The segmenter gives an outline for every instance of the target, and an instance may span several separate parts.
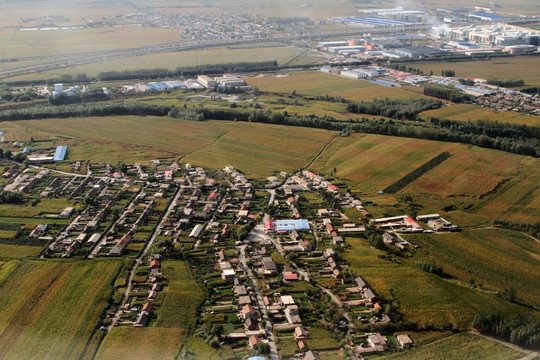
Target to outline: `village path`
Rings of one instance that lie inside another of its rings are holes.
[[[265,308],[264,302],[256,279],[251,270],[247,265],[246,259],[245,252],[246,245],[242,245],[238,247],[240,251],[239,260],[240,260],[245,271],[252,283],[252,288],[256,296],[257,301],[259,309],[261,313],[261,317],[266,321],[266,325],[265,325],[267,332],[266,331],[269,347],[270,345],[270,358],[273,360],[278,360],[279,358],[272,329],[272,324],[269,318],[266,313]]]
[[[175,194],[166,211],[162,218],[160,220],[158,224],[154,229],[150,238],[147,242],[143,250],[139,256],[135,261],[133,265],[129,271],[129,274],[126,285],[126,291],[125,291],[117,311],[114,316],[110,324],[107,328],[108,333],[117,323],[123,310],[126,303],[129,298],[129,294],[131,291],[132,283],[135,273],[137,267],[141,261],[146,255],[148,251],[151,247],[157,236],[158,231],[169,216],[182,193],[184,186],[182,186],[177,189]]]

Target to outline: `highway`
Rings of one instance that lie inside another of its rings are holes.
[[[315,40],[330,37],[349,37],[355,35],[362,35],[367,32],[371,34],[380,34],[411,31],[416,31],[429,28],[430,24],[416,24],[407,26],[391,27],[386,27],[377,29],[369,28],[358,28],[348,31],[307,33],[291,35],[282,35],[271,37],[265,37],[246,39],[234,39],[225,41],[189,42],[175,42],[158,44],[139,47],[101,51],[69,53],[55,55],[52,61],[50,56],[41,56],[25,57],[4,59],[3,62],[13,62],[44,59],[49,60],[39,64],[27,66],[16,67],[0,71],[0,79],[5,78],[44,71],[92,63],[165,52],[175,52],[202,49],[211,47],[230,46],[245,44],[301,40],[310,39]]]

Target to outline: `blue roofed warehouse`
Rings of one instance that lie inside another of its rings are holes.
[[[58,146],[56,149],[53,159],[55,161],[60,161],[64,160],[67,153],[68,146]]]

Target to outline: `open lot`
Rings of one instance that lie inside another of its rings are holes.
[[[427,234],[409,235],[405,238],[413,244],[421,246],[418,258],[437,263],[443,267],[444,272],[472,285],[480,285],[484,288],[500,292],[513,288],[516,292],[516,296],[526,302],[536,306],[540,306],[540,282],[538,278],[536,269],[540,266],[540,244],[526,235],[520,232],[497,228],[469,230],[451,234]]]
[[[337,75],[319,72],[303,72],[303,73],[274,77],[276,76],[263,76],[244,78],[249,85],[258,87],[262,91],[266,91],[282,93],[291,93],[294,89],[297,94],[310,95],[320,95],[341,96],[347,99],[355,101],[370,101],[374,98],[386,97],[391,98],[417,98],[423,95],[400,88],[388,87],[374,84],[368,81],[348,79]]]
[[[0,269],[0,300],[3,305],[0,311],[0,351],[4,359],[38,358],[43,359],[78,359],[87,351],[91,352],[96,350],[87,348],[87,343],[95,330],[100,317],[107,305],[107,300],[112,290],[112,284],[122,265],[122,261],[46,261],[18,261],[14,260]]]

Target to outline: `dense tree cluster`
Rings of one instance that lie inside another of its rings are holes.
[[[441,101],[426,98],[414,99],[392,99],[386,98],[384,99],[375,99],[371,102],[367,102],[349,103],[346,107],[346,111],[353,113],[376,115],[402,120],[417,120],[417,116],[420,112],[441,107],[442,103]]]
[[[515,315],[492,314],[486,316],[480,315],[475,318],[472,323],[472,327],[484,334],[504,339],[518,345],[534,349],[540,348],[540,321],[531,316],[527,317]]]
[[[491,78],[493,79],[488,79],[487,82],[488,84],[503,87],[511,87],[520,86],[524,85],[524,80],[522,79],[509,79],[495,78]]]
[[[443,275],[443,270],[442,266],[439,265],[434,263],[423,260],[418,260],[414,263],[423,270],[427,272],[435,274],[440,276]]]
[[[448,100],[455,103],[468,102],[472,101],[472,97],[466,94],[459,90],[449,87],[443,86],[439,86],[429,85],[425,86],[423,91],[424,95],[436,97],[442,99]]]
[[[533,95],[538,94],[540,94],[540,87],[527,87],[529,88],[525,88],[521,89],[522,92]]]
[[[455,77],[455,71],[453,70],[442,70],[441,73],[442,76],[445,77]]]

